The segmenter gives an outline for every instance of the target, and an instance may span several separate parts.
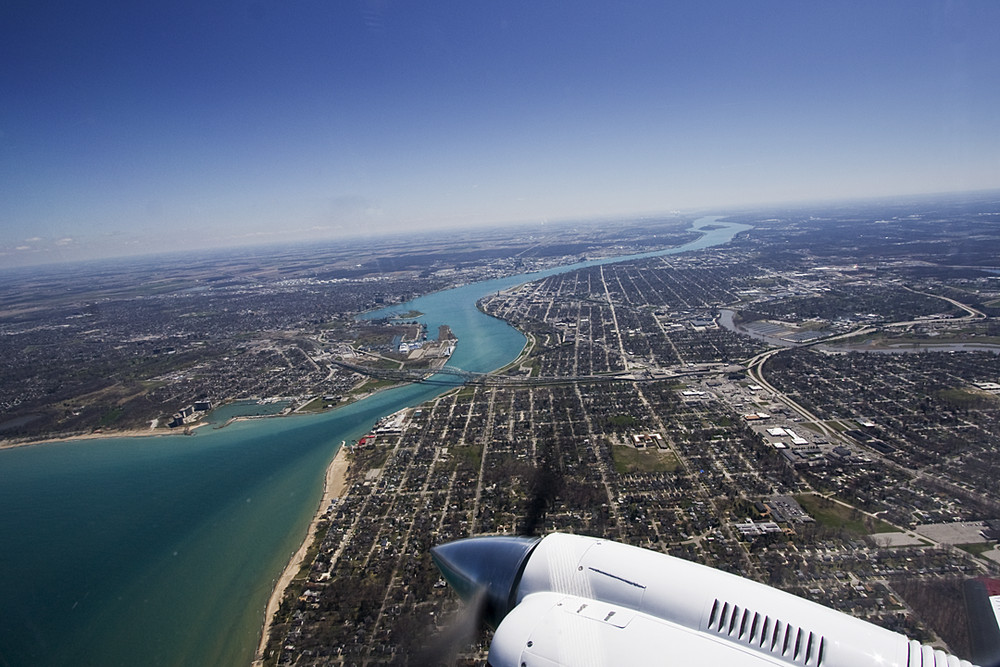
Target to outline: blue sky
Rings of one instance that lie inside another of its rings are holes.
[[[416,2],[306,0],[53,3],[45,0],[11,0],[0,5],[0,266],[86,257],[497,223],[648,214],[759,203],[1000,188],[1000,3],[951,1],[781,2]]]

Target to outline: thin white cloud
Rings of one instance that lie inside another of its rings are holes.
[[[70,237],[64,237],[55,241],[55,246],[66,246],[72,244],[75,240]]]

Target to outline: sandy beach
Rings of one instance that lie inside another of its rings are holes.
[[[333,500],[341,497],[347,491],[347,472],[348,468],[347,445],[342,445],[327,470],[322,498],[301,546],[291,558],[276,583],[266,607],[264,625],[254,665],[260,665],[269,639],[270,630],[286,589],[299,571],[308,550],[313,543],[319,521]]]
[[[139,429],[106,431],[33,439],[0,441],[0,449],[4,449],[36,445],[57,442],[65,442],[96,439],[127,438],[181,435],[184,431],[172,430],[161,428],[155,429]],[[191,431],[205,424],[197,424],[188,427]]]

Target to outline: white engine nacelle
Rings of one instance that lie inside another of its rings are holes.
[[[487,620],[496,627],[489,660],[491,667],[524,667],[566,665],[647,664],[684,665],[799,665],[806,667],[972,667],[970,663],[861,620],[745,578],[655,552],[606,540],[556,533],[539,540],[499,537],[471,538],[436,547],[432,553],[441,571],[464,598],[473,590],[487,590]]]

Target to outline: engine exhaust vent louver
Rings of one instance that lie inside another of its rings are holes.
[[[823,636],[728,602],[724,602],[716,599],[709,616],[708,629],[721,637],[750,647],[754,649],[790,660],[797,664],[812,667],[820,667],[823,663],[825,640]]]

